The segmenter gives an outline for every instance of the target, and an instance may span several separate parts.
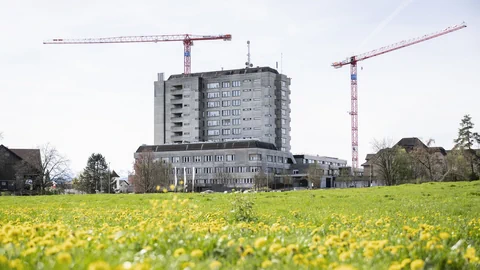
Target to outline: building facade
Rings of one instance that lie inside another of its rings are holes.
[[[21,194],[33,189],[36,181],[40,179],[41,175],[41,170],[42,164],[40,150],[38,149],[16,149],[8,148],[4,145],[0,145],[0,191],[7,191]]]
[[[250,189],[255,185],[254,180],[255,176],[261,174],[266,177],[266,186],[272,186],[277,182],[282,180],[274,176],[288,174],[291,166],[295,161],[290,153],[282,151],[278,151],[274,144],[263,142],[256,140],[236,140],[238,141],[220,142],[210,142],[198,143],[142,146],[138,148],[135,154],[135,158],[139,158],[143,154],[151,154],[156,162],[162,162],[170,165],[172,169],[170,176],[169,183],[173,184],[175,172],[178,179],[186,180],[190,190],[200,191],[210,189],[219,191],[233,189]],[[194,177],[195,179],[194,185],[191,184]]]
[[[255,139],[275,145],[280,151],[290,152],[291,148],[290,141],[290,78],[269,67],[259,67],[255,68],[173,75],[165,81],[163,73],[158,74],[158,79],[154,84],[154,145],[178,143],[207,142],[205,141],[222,142],[243,139]]]
[[[337,187],[335,180],[340,174],[340,170],[343,168],[347,168],[347,161],[338,158],[314,155],[307,155],[303,154],[301,155],[294,155],[295,163],[292,167],[292,173],[293,183],[302,187],[312,187],[312,183],[314,188],[330,188]],[[316,172],[311,170],[313,166],[321,170],[321,175],[319,175],[318,183],[314,183],[313,178],[318,176],[309,175]]]

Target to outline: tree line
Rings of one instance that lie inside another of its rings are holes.
[[[480,135],[473,131],[474,125],[470,115],[465,115],[461,121],[457,138],[453,140],[455,144],[452,150],[442,153],[442,149],[438,147],[433,147],[434,139],[427,140],[424,145],[417,146],[412,149],[406,149],[397,145],[392,145],[388,140],[376,141],[373,142],[373,147],[376,153],[371,163],[372,171],[376,173],[381,180],[384,180],[386,185],[395,185],[412,181],[412,180],[427,181],[446,181],[475,180],[479,179],[480,165],[480,149],[477,148],[480,144]]]

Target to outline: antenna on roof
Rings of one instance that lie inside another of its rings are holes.
[[[247,41],[247,46],[248,50],[247,57],[247,61],[246,64],[245,62],[246,68],[253,67],[253,64],[251,63],[250,54],[250,41]]]

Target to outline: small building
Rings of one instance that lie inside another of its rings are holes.
[[[4,145],[0,145],[0,191],[7,191],[19,194],[31,193],[35,190],[35,186],[42,174],[42,164],[40,150],[38,149],[16,149],[8,148]]]
[[[307,155],[304,154],[300,155],[294,155],[295,163],[292,167],[292,181],[294,187],[317,188],[331,188],[336,187],[335,181],[339,174],[341,168],[346,168],[347,164],[347,161],[333,157],[314,155]]]

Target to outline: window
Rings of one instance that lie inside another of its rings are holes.
[[[230,82],[222,82],[222,88],[226,88],[230,87]]]
[[[216,82],[217,83],[208,83],[207,85],[207,89],[215,89],[220,87],[220,83]]]
[[[282,144],[286,144],[286,138],[281,138]]]
[[[232,100],[232,105],[235,106],[240,106],[241,104],[241,100],[239,99],[235,100]]]
[[[251,108],[244,108],[243,111],[251,111],[253,109]]]
[[[194,160],[195,163],[201,162],[201,156],[194,156],[193,160]]]
[[[229,110],[222,110],[222,116],[230,116],[231,115],[231,111]]]
[[[285,81],[281,81],[281,86],[284,87],[286,86],[286,82]]]
[[[243,89],[243,92],[248,92],[252,91],[252,89]]]
[[[284,97],[286,97],[286,91],[282,90],[281,92],[281,96]]]
[[[167,157],[165,157],[161,159],[162,161],[162,163],[168,163],[169,162],[169,158]]]
[[[245,127],[245,128],[242,129],[244,130],[250,130],[253,128],[249,127]],[[244,139],[251,139],[249,137],[245,137]]]
[[[243,102],[248,102],[252,100],[253,99],[243,99]]]
[[[211,167],[205,167],[207,168],[203,168],[203,172],[206,174],[214,173],[213,172],[213,168]]]
[[[261,118],[259,117],[254,117],[254,120],[261,120]]]
[[[286,110],[284,109],[283,110],[282,108],[281,113],[284,117],[286,114]]]
[[[256,101],[260,101],[262,99],[258,98],[255,98],[252,100]]]
[[[241,119],[233,119],[233,125],[240,125],[241,123]]]
[[[233,110],[232,111],[232,115],[236,116],[241,114],[241,113],[240,109],[235,109]]]
[[[250,167],[250,172],[260,172],[261,168],[262,167],[256,166],[250,166],[249,169]]]
[[[238,167],[237,170],[238,168],[238,172],[242,173],[247,172],[247,167],[243,166],[244,167]]]
[[[208,130],[207,133],[209,136],[216,136],[220,135],[220,131],[218,130]]]
[[[219,120],[209,120],[211,121],[207,121],[207,126],[218,126],[220,122]]]
[[[232,84],[233,87],[237,87],[241,86],[241,82],[239,81],[233,81]]]
[[[284,152],[286,151],[286,148],[285,147],[281,147],[281,151]]]
[[[233,134],[236,135],[241,134],[241,129],[239,128],[234,128],[233,130]]]
[[[282,125],[286,124],[286,119],[283,119],[282,117],[281,122]]]
[[[231,101],[229,100],[225,100],[223,101],[222,102],[222,107],[227,107],[231,106]]]
[[[286,129],[284,128],[282,128],[281,131],[284,136],[286,133]]]
[[[207,116],[210,117],[216,117],[220,116],[220,111],[207,111]]]
[[[211,155],[205,155],[204,157],[204,161],[207,162],[212,162],[213,160],[213,156]]]
[[[230,135],[231,133],[231,129],[222,129],[222,135]]]
[[[252,161],[261,161],[261,154],[249,154],[249,160]]]
[[[231,96],[231,92],[229,91],[223,91],[222,93],[222,97],[230,97]]]
[[[191,161],[191,157],[189,156],[183,156],[182,158],[182,162],[185,163],[190,163]]]
[[[222,122],[222,126],[230,126],[231,124],[231,120],[229,119],[223,119]]]
[[[299,174],[299,170],[293,170],[293,174]]]
[[[252,119],[250,118],[243,118],[243,121],[250,121]]]
[[[241,95],[241,94],[240,90],[233,90],[232,92],[232,96],[236,97]]]
[[[218,101],[213,101],[211,102],[207,102],[207,108],[219,107],[220,106],[220,102]]]
[[[218,162],[223,162],[224,160],[224,156],[222,155],[216,155],[215,157],[215,161]]]
[[[273,162],[273,156],[271,155],[267,155],[267,162]]]
[[[234,161],[235,159],[235,155],[231,154],[227,155],[226,156],[226,161]]]
[[[208,93],[207,94],[207,98],[218,98],[220,97],[220,93],[218,92],[210,92]]]
[[[172,157],[172,163],[179,163],[180,161],[180,157]]]
[[[283,163],[283,157],[278,157],[277,160],[278,163]],[[284,151],[283,149],[282,151]]]

